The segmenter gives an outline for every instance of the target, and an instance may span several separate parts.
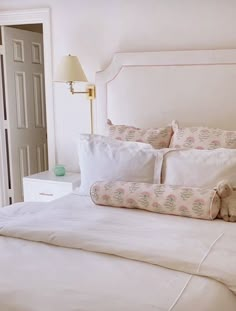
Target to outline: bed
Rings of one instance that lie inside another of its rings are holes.
[[[0,311],[68,310],[104,311],[109,310],[141,311],[158,310],[208,310],[236,310],[236,267],[235,224],[219,219],[212,221],[148,212],[141,210],[95,205],[89,196],[81,195],[76,192],[49,203],[18,203],[0,210]],[[236,50],[216,50],[214,51],[196,51],[141,53],[122,53],[115,55],[109,67],[102,72],[97,73],[96,131],[100,134],[106,134],[106,122],[108,117],[117,124],[128,124],[141,127],[153,127],[166,124],[175,119],[187,126],[196,125],[204,125],[235,130],[236,91],[234,86],[236,75]]]

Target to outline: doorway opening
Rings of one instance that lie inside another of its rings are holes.
[[[55,163],[55,145],[52,82],[51,48],[50,25],[50,13],[48,9],[33,10],[8,12],[0,12],[0,23],[1,27],[0,44],[0,52],[1,56],[0,69],[0,148],[0,161],[0,207],[6,205],[23,200],[22,177],[52,168]]]
[[[23,201],[23,190],[22,183],[23,177],[43,171],[48,170],[47,136],[46,121],[46,116],[44,76],[43,37],[43,31],[42,24],[25,25],[1,26],[2,53],[1,58],[2,87],[4,96],[2,97],[2,101],[4,116],[4,130],[5,146],[0,146],[3,151],[5,148],[7,173],[7,181],[10,194],[9,199],[9,204],[17,202]]]

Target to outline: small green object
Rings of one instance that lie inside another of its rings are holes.
[[[64,176],[65,174],[65,167],[62,165],[56,165],[54,168],[54,172],[56,176]]]

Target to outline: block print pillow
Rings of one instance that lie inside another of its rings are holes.
[[[125,141],[141,142],[151,144],[155,149],[168,148],[171,139],[172,133],[172,128],[171,126],[167,126],[162,128],[156,128],[142,129],[130,126],[122,125],[113,125],[111,121],[109,119],[107,123],[108,124],[109,136],[109,137],[120,140]]]
[[[201,127],[193,127],[179,128],[177,121],[172,121],[173,135],[170,144],[170,148],[183,148],[206,149],[212,149],[221,148],[236,149],[236,131],[228,131],[220,129],[215,128]]]
[[[129,182],[115,181],[111,182],[101,181],[92,185],[90,192],[91,198],[95,204],[118,207],[135,208],[147,210],[153,212],[190,217],[195,218],[213,220],[218,215],[220,207],[220,198],[215,190],[199,188],[195,188],[155,184]]]

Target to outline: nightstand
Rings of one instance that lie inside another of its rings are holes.
[[[56,176],[53,172],[47,171],[25,177],[23,178],[24,200],[25,202],[30,201],[41,201],[45,202],[54,200],[72,192],[74,190],[80,185],[80,174],[76,173],[71,173],[67,172],[65,176]]]

